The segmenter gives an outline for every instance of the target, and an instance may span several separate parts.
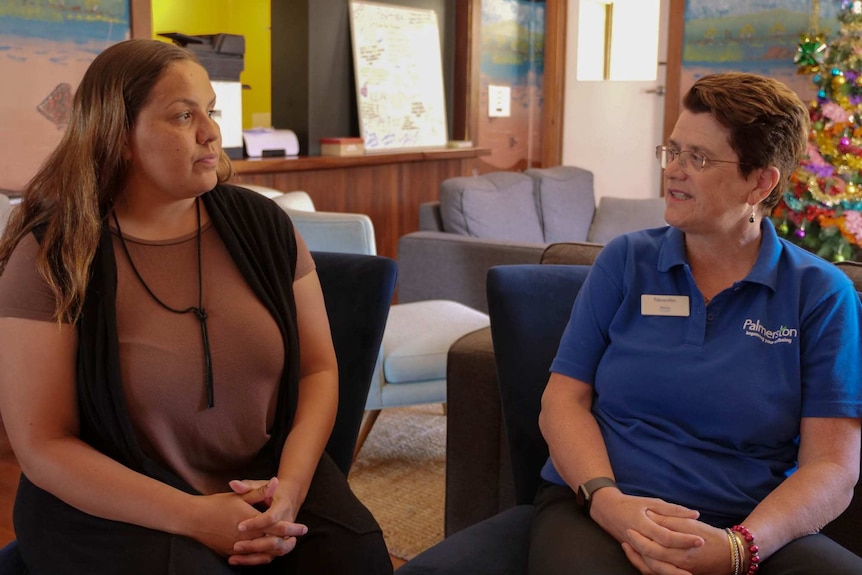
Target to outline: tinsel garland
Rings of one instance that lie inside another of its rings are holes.
[[[843,0],[838,18],[840,29],[836,37],[827,44],[817,25],[819,6],[817,0],[813,2],[808,34],[802,36],[794,61],[800,74],[811,74],[817,89],[817,97],[808,104],[812,127],[809,137],[808,155],[791,177],[789,186],[774,211],[772,218],[780,235],[822,256],[835,261],[846,259],[862,259],[862,0]]]

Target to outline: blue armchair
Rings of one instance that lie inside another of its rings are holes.
[[[589,266],[571,265],[524,265],[491,267],[487,279],[488,301],[503,415],[512,465],[516,506],[482,522],[462,530],[418,556],[399,569],[399,575],[435,575],[469,573],[473,575],[523,575],[527,568],[527,545],[532,517],[532,502],[540,480],[539,472],[549,453],[538,427],[541,396],[548,377],[548,370],[569,317],[573,302],[589,270]]]
[[[529,265],[495,266],[488,271],[487,288],[491,332],[502,416],[514,487],[514,506],[478,523],[460,530],[400,568],[399,575],[454,575],[464,573],[475,575],[524,575],[527,571],[528,546],[533,500],[540,481],[539,472],[549,453],[538,426],[541,396],[549,376],[549,368],[568,320],[573,302],[589,270],[589,265]],[[824,533],[858,555],[862,555],[862,488],[858,485],[849,509],[823,529]],[[472,481],[476,477],[461,474],[460,481]]]

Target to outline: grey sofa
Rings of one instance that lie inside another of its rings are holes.
[[[479,176],[450,178],[441,183],[440,201],[421,204],[419,208],[419,231],[400,237],[398,245],[399,278],[398,297],[400,302],[440,299],[454,300],[487,313],[485,282],[487,270],[494,266],[538,262],[545,247],[556,242],[586,242],[602,245],[615,236],[629,231],[664,225],[664,200],[660,198],[642,199],[602,197],[596,207],[592,172],[576,167],[561,166],[547,169],[530,169],[523,173],[495,172]]]

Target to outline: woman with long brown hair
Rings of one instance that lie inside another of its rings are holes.
[[[76,92],[71,119],[61,142],[25,190],[0,243],[0,409],[22,472],[14,513],[16,535],[29,573],[141,573],[228,574],[245,567],[261,573],[391,573],[391,565],[378,524],[350,491],[345,478],[324,451],[337,408],[337,367],[321,290],[311,255],[284,212],[268,199],[225,183],[231,172],[213,116],[215,96],[205,70],[185,48],[150,40],[133,40],[114,45],[95,58]]]

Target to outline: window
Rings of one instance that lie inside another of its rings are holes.
[[[655,81],[657,77],[657,60],[659,36],[659,0],[580,0],[578,14],[577,80]]]

